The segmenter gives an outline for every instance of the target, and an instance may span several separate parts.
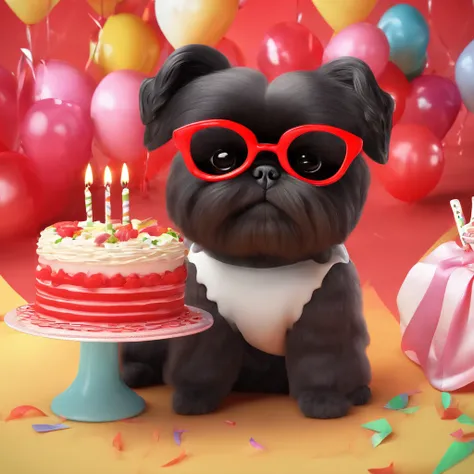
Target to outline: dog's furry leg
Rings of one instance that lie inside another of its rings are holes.
[[[369,340],[362,312],[361,296],[359,280],[354,266],[350,263],[335,265],[325,278],[323,286],[313,294],[313,298],[306,306],[300,319],[289,332],[287,338],[287,352],[286,356],[291,395],[295,397],[303,414],[311,418],[337,418],[346,415],[352,404],[366,404],[370,398],[370,390],[368,386],[371,376],[370,365],[365,351]]]

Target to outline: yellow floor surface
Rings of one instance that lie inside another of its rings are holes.
[[[370,286],[364,289],[366,314],[372,339],[370,354],[374,374],[372,386],[374,397],[370,405],[354,409],[345,419],[323,421],[305,419],[300,415],[294,402],[286,397],[235,397],[218,413],[208,416],[188,418],[174,415],[170,409],[170,389],[161,387],[139,391],[148,403],[148,411],[134,422],[121,422],[102,424],[68,423],[72,429],[39,435],[31,427],[32,423],[57,423],[56,417],[3,421],[11,409],[19,405],[34,405],[50,414],[49,402],[72,381],[77,368],[79,344],[72,342],[55,341],[16,333],[0,322],[0,474],[150,474],[165,471],[183,474],[364,474],[368,468],[385,467],[393,461],[396,474],[431,474],[452,440],[449,434],[462,426],[456,421],[442,421],[434,407],[441,395],[430,387],[419,369],[405,358],[399,347],[400,338],[397,324]],[[370,434],[360,425],[384,416],[393,426],[393,435],[375,449],[371,447]],[[423,391],[411,398],[410,405],[420,405],[420,411],[410,415],[384,409],[383,405],[394,395],[416,389]],[[20,303],[21,299],[0,279],[0,314]],[[179,454],[181,449],[173,441],[174,429],[185,429],[182,446],[190,456],[179,464],[163,469],[162,465]],[[463,394],[455,396],[464,412],[474,417],[474,395]],[[474,455],[449,471],[453,474],[474,473]],[[112,440],[119,431],[122,436],[124,450],[120,453],[112,447]],[[266,448],[259,452],[249,445],[250,436]],[[160,441],[152,440],[155,429],[160,431]],[[235,421],[235,426],[226,425],[225,420]]]

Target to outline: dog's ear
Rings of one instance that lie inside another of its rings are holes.
[[[377,163],[384,164],[388,161],[389,144],[392,125],[392,116],[394,108],[394,103],[392,97],[380,88],[369,66],[364,62],[358,59],[350,57],[337,59],[319,68],[318,73],[322,73],[346,86],[351,88],[356,94],[364,116],[364,124],[362,138],[364,142],[363,149],[366,154]]]
[[[174,51],[168,58],[158,73],[154,78],[147,79],[142,83],[139,94],[140,113],[142,122],[146,126],[144,139],[144,143],[148,150],[154,150],[171,139],[171,132],[166,126],[162,126],[162,121],[166,120],[163,116],[163,111],[170,100],[178,91],[197,78],[232,67],[225,56],[214,48],[197,44],[185,46]]]

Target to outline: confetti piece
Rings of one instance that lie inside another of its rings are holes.
[[[264,450],[265,448],[259,443],[254,440],[254,438],[250,438],[249,441],[250,445],[256,449],[259,450]]]
[[[407,393],[403,393],[401,394],[396,396],[389,401],[384,407],[385,408],[393,410],[398,410],[405,409],[407,406],[409,401],[409,397]]]
[[[69,426],[62,424],[33,424],[32,427],[37,433],[44,433],[63,430],[71,428]]]
[[[386,419],[382,418],[362,425],[363,428],[370,430],[375,432],[371,439],[372,441],[372,445],[374,448],[380,445],[387,437],[391,435],[393,431],[391,425]]]
[[[462,412],[456,407],[450,407],[446,409],[440,408],[439,407],[438,411],[442,420],[454,420],[458,418],[462,415]]]
[[[118,432],[114,438],[113,437],[112,446],[118,451],[123,451],[124,448],[122,438],[120,431],[119,434]]]
[[[182,434],[186,432],[186,430],[175,430],[173,433],[173,437],[176,444],[176,445],[180,446],[182,441]]]
[[[5,420],[7,421],[24,418],[28,415],[32,417],[47,416],[44,412],[37,408],[33,406],[29,405],[24,405],[16,407],[12,410]]]
[[[474,439],[474,432],[464,433],[463,429],[459,429],[449,435],[451,436],[459,441],[466,442],[473,441]]]
[[[67,418],[60,416],[62,417],[58,417],[58,423],[60,424],[65,422],[66,420],[67,422]]]
[[[182,451],[177,457],[162,465],[161,467],[169,467],[177,464],[183,461],[187,456],[186,452],[184,451]]]
[[[235,426],[236,424],[236,422],[234,421],[229,420],[225,420],[224,423],[230,426]]]
[[[445,410],[451,407],[453,401],[452,398],[451,394],[446,392],[442,392],[441,395],[441,401],[442,405]]]
[[[470,425],[474,426],[474,419],[473,419],[467,415],[463,414],[461,414],[457,419],[458,422],[462,424]]]
[[[446,452],[440,462],[436,468],[433,472],[433,474],[441,474],[445,472],[454,466],[460,463],[474,452],[474,443],[467,443],[455,441],[451,445]]]
[[[403,409],[397,410],[400,412],[407,414],[412,414],[418,411],[420,408],[419,406],[416,406],[412,407],[408,407]]]
[[[392,462],[389,466],[381,468],[374,468],[368,469],[368,472],[372,474],[394,474],[394,463]]]

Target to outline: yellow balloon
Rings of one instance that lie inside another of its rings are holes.
[[[190,44],[202,44],[213,46],[219,42],[226,33],[234,20],[239,7],[239,0],[155,0],[155,7],[156,17],[161,30],[168,41],[175,49]]]
[[[332,27],[335,32],[338,32],[348,26],[355,23],[364,21],[372,11],[378,0],[312,0],[313,3],[327,23]]]
[[[99,36],[97,52],[97,62],[104,70],[107,73],[118,70],[125,69],[133,70],[148,74],[152,73],[158,60],[160,52],[160,47],[158,39],[151,26],[147,24],[140,18],[132,14],[123,13],[116,15],[110,16],[107,20]]]
[[[102,17],[106,18],[115,13],[116,6],[124,0],[87,0],[88,3],[97,14]]]
[[[32,25],[40,22],[47,17],[53,8],[58,4],[60,0],[5,0],[6,3],[20,20],[27,25]]]

